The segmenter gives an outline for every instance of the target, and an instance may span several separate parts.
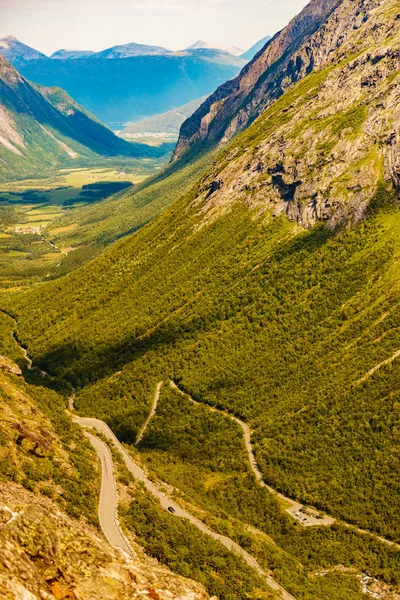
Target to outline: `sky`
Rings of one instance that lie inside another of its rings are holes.
[[[0,0],[0,36],[13,35],[23,42],[47,54],[61,48],[74,49],[99,50],[116,45],[132,42],[162,46],[175,50],[183,49],[199,39],[225,46],[237,46],[246,50],[265,35],[273,35],[307,4],[308,0]]]

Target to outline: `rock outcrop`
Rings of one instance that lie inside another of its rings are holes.
[[[382,202],[382,191],[387,201],[393,201],[400,188],[400,20],[398,3],[393,0],[344,0],[313,39],[313,43],[299,51],[298,57],[315,56],[321,65],[329,54],[327,64],[298,83],[266,110],[250,128],[235,139],[201,185],[199,202],[203,202],[202,209],[210,214],[235,202],[242,202],[271,211],[276,217],[282,214],[308,228],[320,219],[332,228],[342,223],[356,222],[365,217],[372,203]],[[318,36],[322,44],[316,43]]]
[[[218,88],[182,126],[178,143],[173,158],[179,158],[190,147],[198,145],[221,143],[225,142],[248,126],[291,86],[312,72],[320,69],[332,62],[332,55],[369,17],[374,8],[381,3],[377,0],[359,0],[349,3],[343,0],[312,0],[301,13],[269,42],[242,71],[238,77]]]
[[[0,485],[0,597],[5,600],[114,600],[148,598],[155,600],[206,600],[208,596],[199,584],[176,575],[142,556],[129,557],[101,540],[92,529],[69,518],[58,510],[49,500],[41,501],[18,486],[12,484],[6,487]]]
[[[22,372],[19,366],[15,363],[6,357],[1,355],[0,356],[0,370],[4,372],[16,375],[20,375],[23,373]]]

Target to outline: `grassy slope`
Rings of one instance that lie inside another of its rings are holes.
[[[50,497],[71,516],[85,519],[97,525],[96,506],[96,499],[99,482],[97,471],[94,467],[94,454],[78,427],[74,425],[65,413],[65,402],[62,396],[42,385],[42,377],[29,373],[30,384],[20,375],[10,374],[2,368],[0,372],[0,482],[17,482],[30,491]],[[2,363],[5,356],[15,361],[24,369],[26,364],[19,348],[13,339],[11,333],[15,325],[10,318],[2,313],[0,317],[0,351]]]

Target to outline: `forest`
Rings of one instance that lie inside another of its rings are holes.
[[[290,496],[383,535],[395,536],[396,509],[393,500],[396,483],[396,421],[398,365],[393,361],[358,383],[365,373],[398,351],[396,269],[398,213],[385,213],[337,237],[323,228],[293,236],[292,225],[275,221],[255,228],[249,216],[239,209],[186,241],[185,251],[168,254],[165,230],[157,232],[163,238],[150,257],[139,233],[124,250],[125,260],[119,260],[114,271],[112,252],[102,256],[87,272],[85,285],[72,273],[57,300],[48,285],[43,292],[48,311],[43,312],[40,304],[21,310],[21,333],[43,367],[80,387],[87,386],[76,400],[89,413],[97,412],[97,404],[105,406],[98,414],[127,430],[127,440],[132,441],[146,414],[142,387],[151,388],[156,378],[172,377],[197,399],[231,411],[253,426],[257,458],[268,483]],[[154,236],[157,223],[146,230],[148,237]],[[157,373],[148,383],[150,366]],[[169,222],[174,236],[174,219]],[[109,267],[101,274],[102,263]],[[122,255],[116,246],[113,254]],[[262,256],[271,255],[263,264]]]

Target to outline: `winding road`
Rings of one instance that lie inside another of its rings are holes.
[[[102,530],[110,545],[120,548],[128,554],[133,554],[129,544],[125,537],[117,520],[117,496],[113,464],[110,451],[108,447],[103,441],[87,432],[84,433],[95,449],[101,461],[102,472],[101,489],[99,499],[98,517]]]
[[[135,478],[143,483],[148,491],[159,500],[161,506],[167,510],[172,507],[174,516],[186,519],[204,533],[219,542],[230,551],[234,553],[242,559],[261,576],[264,577],[270,588],[278,593],[282,600],[295,600],[295,598],[270,576],[262,568],[254,558],[234,541],[213,531],[202,522],[166,496],[148,478],[143,471],[133,460],[106,423],[97,419],[75,417],[72,413],[72,420],[85,429],[92,428],[106,436],[112,443],[121,456],[128,470]],[[96,437],[86,431],[85,435],[89,439],[101,460],[102,470],[102,482],[99,500],[99,521],[105,536],[111,545],[121,548],[125,552],[129,554],[133,552],[118,522],[118,502],[115,478],[111,454],[107,445]],[[303,506],[277,492],[265,484],[254,456],[251,441],[251,430],[247,424],[227,412],[208,406],[210,410],[224,414],[239,424],[243,431],[245,443],[251,467],[258,483],[291,505],[288,510],[296,518],[300,517],[294,513],[302,510]],[[150,413],[139,433],[136,443],[141,440],[151,419],[155,414],[163,382],[158,382]],[[391,541],[347,523],[340,522],[344,525],[362,534],[371,536],[387,544],[400,548],[399,544]],[[13,338],[23,352],[29,369],[32,369],[32,361],[26,349],[21,346],[14,331]],[[181,394],[187,397],[195,404],[201,405],[180,389],[171,379],[169,384]],[[69,408],[71,412],[75,410],[74,405],[75,389],[69,400]],[[42,370],[42,376],[51,376]],[[325,524],[319,519],[318,525]]]
[[[172,507],[174,511],[173,515],[179,518],[183,518],[189,521],[205,534],[213,538],[242,559],[251,567],[257,571],[260,576],[264,577],[270,588],[279,593],[283,600],[295,600],[293,596],[289,593],[264,571],[253,557],[231,539],[215,532],[209,528],[202,522],[166,496],[150,481],[143,471],[133,460],[106,423],[97,419],[73,417],[73,421],[84,428],[93,428],[107,437],[113,444],[122,457],[127,468],[135,478],[143,483],[148,491],[159,500],[162,507],[166,510]],[[127,543],[116,520],[117,497],[115,487],[115,480],[103,447],[94,436],[90,436],[90,440],[97,440],[93,445],[102,460],[102,468],[108,470],[102,478],[102,487],[100,497],[99,519],[105,536],[110,542],[119,547]],[[115,543],[110,541],[115,539]]]

